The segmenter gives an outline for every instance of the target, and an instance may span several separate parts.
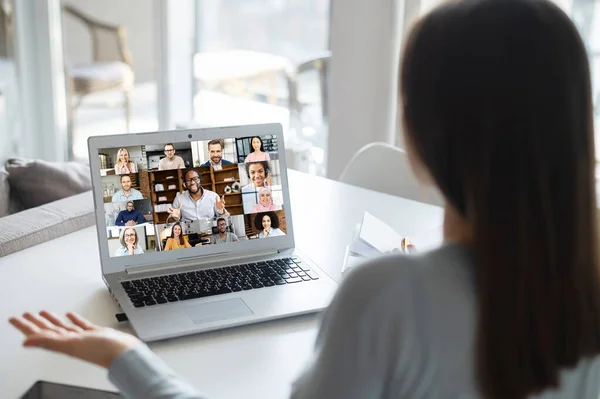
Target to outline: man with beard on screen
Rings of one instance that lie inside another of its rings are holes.
[[[203,167],[212,166],[214,170],[222,170],[222,165],[229,165],[233,163],[222,158],[223,146],[222,140],[216,139],[208,142],[208,148],[209,156],[210,160],[201,165]]]
[[[202,181],[200,173],[195,169],[188,169],[184,176],[184,180],[186,191],[177,194],[172,205],[168,209],[169,214],[176,220],[182,219],[187,220],[211,219],[229,215],[225,208],[225,201],[224,197],[219,197],[215,192],[202,188],[201,183]]]

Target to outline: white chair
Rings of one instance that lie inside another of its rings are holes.
[[[442,196],[435,188],[426,186],[420,183],[414,175],[411,169],[408,158],[404,150],[385,143],[370,143],[359,150],[353,157],[345,168],[340,177],[341,182],[389,194],[438,206],[444,206],[444,201]]]

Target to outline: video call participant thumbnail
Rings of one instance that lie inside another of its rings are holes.
[[[139,211],[135,209],[134,203],[132,201],[128,201],[127,205],[126,210],[121,211],[118,215],[115,221],[115,226],[133,226],[139,224],[146,223],[147,221],[143,215]]]
[[[187,238],[183,236],[182,232],[182,228],[180,223],[175,223],[172,228],[171,235],[167,240],[165,246],[164,250],[170,250],[184,248],[192,248],[191,244],[188,242]]]
[[[281,210],[281,205],[275,205],[273,201],[272,192],[269,187],[260,187],[257,194],[259,202],[252,207],[251,213],[267,212],[268,211]]]
[[[263,238],[279,236],[285,236],[286,234],[279,228],[280,226],[279,218],[275,212],[267,212],[265,213],[261,213],[256,215],[254,219],[254,225],[256,230],[261,232],[258,235],[259,238]]]
[[[144,253],[143,249],[138,245],[139,239],[137,232],[134,228],[125,228],[121,233],[120,238],[120,242],[121,246],[115,251],[115,256],[122,256],[142,254]]]
[[[178,193],[168,211],[175,220],[182,218],[188,220],[211,219],[229,215],[225,207],[225,197],[219,197],[215,192],[201,188],[202,179],[200,173],[195,169],[189,169],[184,176],[184,184],[187,190],[182,193]]]
[[[226,231],[227,227],[226,219],[220,217],[217,221],[218,234],[211,236],[211,244],[218,244],[222,243],[235,242],[239,241],[238,237],[233,233]]]
[[[259,136],[254,136],[251,140],[251,146],[253,150],[246,158],[244,162],[247,163],[251,162],[268,161],[270,160],[270,156],[268,152],[265,152],[264,147],[262,140]]]
[[[121,202],[137,200],[142,200],[143,198],[142,193],[135,189],[131,188],[132,184],[131,177],[128,175],[121,175],[120,180],[122,189],[113,194],[112,198],[112,202]]]
[[[120,175],[134,173],[138,172],[136,164],[130,160],[130,154],[126,148],[119,148],[117,155],[117,161],[115,165],[115,174]]]
[[[207,146],[210,160],[200,166],[205,167],[211,166],[215,170],[222,170],[222,165],[229,165],[233,163],[222,158],[223,146],[223,140],[216,139],[208,142]]]
[[[160,159],[158,169],[161,170],[165,170],[180,169],[185,168],[185,164],[183,158],[177,155],[176,154],[176,149],[172,143],[168,143],[164,145],[164,149],[165,157]]]
[[[257,162],[245,163],[245,168],[247,176],[250,181],[250,183],[241,188],[244,191],[251,191],[260,187],[270,186],[271,176],[271,167],[269,161],[261,161]]]

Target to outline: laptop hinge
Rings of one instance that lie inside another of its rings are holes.
[[[190,257],[179,258],[175,261],[158,265],[154,264],[145,266],[144,265],[125,268],[125,272],[130,275],[181,268],[192,266],[199,266],[217,262],[227,262],[242,259],[250,262],[249,258],[258,257],[262,257],[276,254],[280,251],[273,249],[267,250],[241,253],[236,255],[233,255],[227,252],[213,254],[201,257],[196,256]]]

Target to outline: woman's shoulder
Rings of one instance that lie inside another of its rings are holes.
[[[415,270],[418,266],[419,261],[406,255],[398,254],[389,254],[364,261],[364,262],[349,270],[344,277],[340,289],[340,294],[344,293],[366,297],[370,296],[370,294],[380,293],[387,287],[400,283],[404,283],[414,278]]]
[[[368,260],[352,269],[344,277],[342,286],[345,286],[345,291],[350,291],[363,296],[380,295],[387,290],[399,294],[403,292],[407,294],[420,287],[435,285],[439,287],[446,285],[456,285],[456,281],[470,281],[471,260],[468,250],[462,246],[452,245],[446,245],[437,249],[416,255],[390,254]]]

